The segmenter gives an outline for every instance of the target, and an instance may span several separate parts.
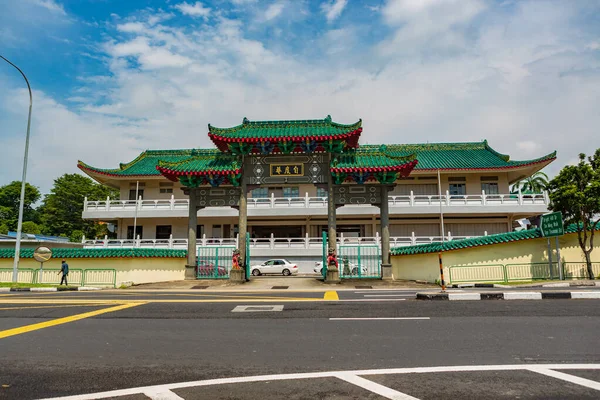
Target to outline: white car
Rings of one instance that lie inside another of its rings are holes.
[[[323,273],[323,263],[321,260],[320,262],[316,262],[313,270],[314,272],[322,275]],[[351,263],[347,263],[350,270],[351,275],[358,275],[358,268],[355,264]],[[366,267],[362,265],[361,271],[362,269],[361,274],[363,275],[367,275],[368,271]],[[342,269],[342,274],[343,272],[343,265],[340,265],[340,269]]]
[[[285,276],[294,275],[298,275],[298,266],[289,262],[288,260],[284,259],[271,259],[266,261],[262,264],[256,265],[251,266],[251,272],[253,276],[259,276],[265,274],[281,274]]]

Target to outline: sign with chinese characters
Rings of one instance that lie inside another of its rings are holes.
[[[551,237],[560,236],[564,234],[564,226],[561,212],[556,212],[552,213],[541,215],[541,223],[540,223],[542,235],[544,237]]]
[[[270,164],[270,176],[304,176],[304,164],[300,163],[294,163],[292,164]]]

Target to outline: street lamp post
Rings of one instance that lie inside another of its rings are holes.
[[[28,157],[29,143],[32,106],[32,91],[28,79],[21,69],[0,54],[0,57],[19,71],[25,80],[28,88],[30,100],[25,146],[21,189],[18,220],[17,232],[13,270],[13,277],[12,281],[16,283],[18,280],[18,266],[20,255],[20,250],[22,230],[26,183],[26,177]]]

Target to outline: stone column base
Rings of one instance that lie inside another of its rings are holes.
[[[339,269],[337,268],[327,268],[327,270],[326,277],[324,282],[328,284],[337,284],[341,283],[339,275]]]
[[[382,279],[385,280],[391,280],[393,279],[392,270],[392,265],[390,264],[383,264],[381,265],[382,269]]]
[[[245,272],[243,269],[231,269],[229,278],[230,282],[237,283],[243,283],[246,281]]]
[[[196,272],[196,266],[194,265],[190,265],[186,264],[185,269],[184,279],[187,280],[192,280],[197,279]]]

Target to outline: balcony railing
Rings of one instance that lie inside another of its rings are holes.
[[[83,238],[82,242],[85,248],[151,248],[174,249],[187,249],[188,239],[177,239],[172,237],[168,239],[100,239],[88,240]],[[273,236],[269,238],[250,238],[250,247],[254,249],[322,249],[322,237],[311,237],[307,236],[297,238],[277,238]],[[390,247],[408,246],[442,241],[441,236],[416,236],[414,234],[410,236],[390,237]],[[377,235],[373,237],[346,237],[342,235],[337,240],[339,245],[361,244],[366,245],[381,245],[381,237]],[[197,246],[237,246],[237,238],[209,238],[205,236],[197,239]],[[444,239],[446,241],[469,238],[474,236],[452,236],[450,231]]]
[[[477,206],[494,206],[507,205],[511,206],[534,205],[547,206],[549,202],[547,193],[531,194],[488,194],[484,192],[480,194],[452,195],[447,192],[443,195],[416,195],[412,193],[408,195],[392,195],[388,197],[390,207],[395,207],[442,206],[452,207]],[[189,199],[171,199],[151,200],[112,200],[108,198],[104,201],[89,201],[85,198],[84,212],[105,211],[129,211],[176,210],[187,211],[189,206]],[[327,208],[327,198],[321,197],[311,197],[307,194],[303,197],[284,197],[252,198],[248,199],[248,209],[280,209],[285,208],[312,209]]]

